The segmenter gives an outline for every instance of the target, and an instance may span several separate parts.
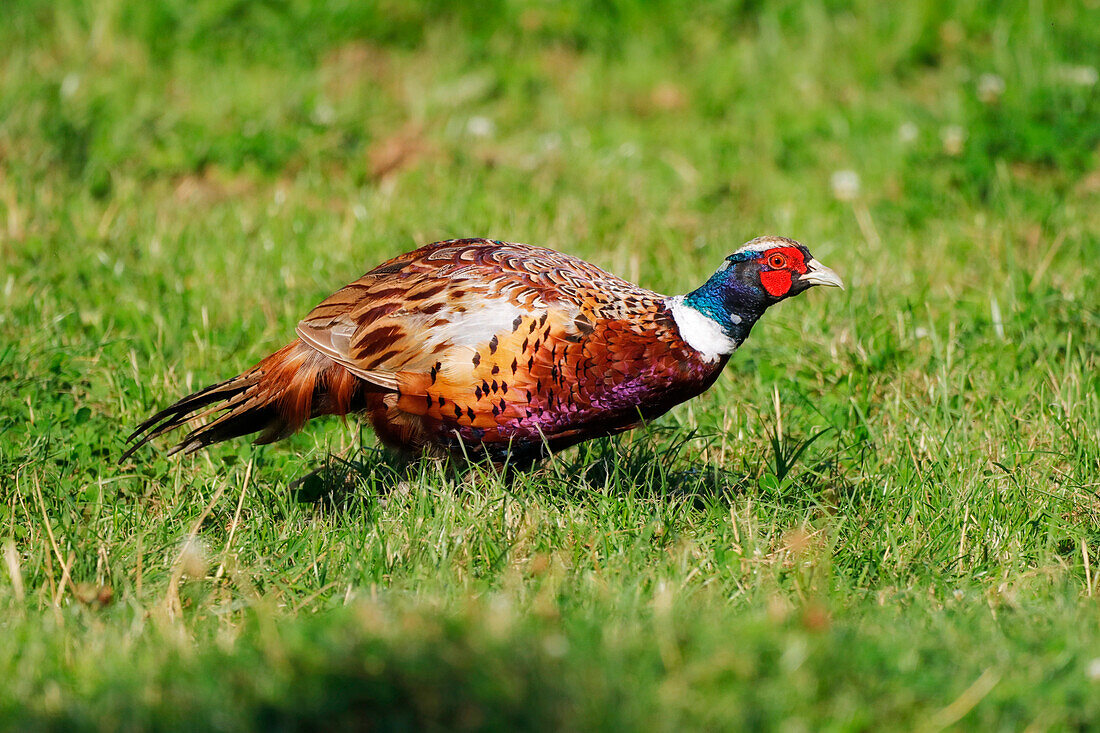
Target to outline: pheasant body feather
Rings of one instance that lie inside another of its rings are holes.
[[[262,443],[285,436],[313,416],[363,411],[383,442],[398,448],[439,450],[473,458],[526,461],[590,438],[620,432],[658,415],[709,388],[758,315],[733,315],[737,322],[732,332],[680,298],[670,298],[632,284],[578,258],[544,248],[482,239],[465,239],[433,243],[383,263],[316,306],[297,326],[298,339],[239,377],[185,398],[140,426],[127,456],[142,443],[185,422],[197,410],[223,414],[189,434],[176,449],[188,450],[259,429]],[[788,250],[801,245],[781,240]]]

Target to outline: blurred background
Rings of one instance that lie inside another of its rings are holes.
[[[0,135],[9,264],[37,249],[86,258],[89,276],[100,266],[157,269],[167,256],[184,279],[198,263],[213,273],[280,273],[333,285],[390,253],[436,238],[481,234],[540,243],[587,255],[597,252],[622,274],[668,288],[692,284],[735,244],[763,232],[789,234],[826,253],[843,248],[847,275],[857,287],[898,284],[914,294],[961,266],[983,280],[1019,257],[1041,262],[1044,242],[1063,233],[1062,257],[1081,252],[1073,212],[1096,204],[1100,105],[1096,67],[1100,35],[1091,3],[911,3],[900,9],[871,2],[673,2],[366,2],[45,2],[9,1],[4,19]],[[173,251],[177,244],[216,231],[226,241],[215,258]],[[49,195],[68,201],[67,217],[35,216]],[[249,291],[287,285],[283,274]]]
[[[695,286],[739,243],[763,233],[799,238],[850,282],[852,298],[813,298],[775,319],[780,332],[852,327],[836,311],[866,307],[866,318],[920,320],[926,307],[974,306],[964,319],[995,323],[999,337],[1015,318],[1021,330],[1065,328],[1081,311],[1058,304],[1095,292],[1096,216],[1100,200],[1097,2],[909,3],[899,8],[872,2],[626,2],[243,2],[226,0],[86,3],[13,0],[0,24],[0,246],[7,278],[0,329],[37,328],[46,339],[111,334],[133,340],[142,359],[166,355],[189,366],[212,363],[202,344],[249,361],[265,354],[316,301],[378,262],[431,240],[480,235],[565,249],[657,290],[680,293]],[[199,352],[178,338],[178,327],[201,332]]]
[[[560,722],[567,727],[796,727],[952,724],[1085,726],[1099,714],[1100,434],[1100,0],[983,2],[841,0],[368,2],[285,0],[3,0],[0,18],[0,534],[7,571],[0,586],[0,702],[102,727],[142,711],[150,725],[198,710],[213,728],[227,715],[307,715],[324,708],[397,712],[391,721]],[[257,451],[242,440],[185,461],[160,459],[152,448],[116,469],[127,428],[181,394],[237,373],[290,339],[296,321],[329,293],[385,259],[438,238],[482,236],[556,247],[663,293],[694,289],[742,242],[763,233],[796,237],[844,278],[848,291],[811,292],[768,313],[711,391],[644,432],[579,449],[515,489],[484,481],[453,490],[434,473],[419,492],[375,501],[393,477],[373,475],[339,508],[295,498],[286,485],[333,454],[356,457],[374,438],[336,420],[313,425],[287,443]],[[185,572],[180,542],[188,536],[204,541],[212,563]],[[370,598],[343,616],[310,615]]]

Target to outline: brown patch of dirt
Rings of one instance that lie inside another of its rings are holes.
[[[198,174],[187,174],[176,179],[174,192],[177,200],[182,203],[210,204],[251,194],[256,188],[256,182],[245,175],[229,173],[214,166],[207,166]]]
[[[366,86],[375,85],[388,86],[393,77],[391,64],[388,53],[382,49],[364,42],[351,42],[335,48],[322,59],[319,70],[324,82],[326,94],[336,101],[345,98]]]
[[[368,172],[372,179],[381,180],[413,165],[431,151],[431,146],[424,137],[422,125],[410,123],[393,134],[379,140],[370,146],[367,152],[368,162]]]

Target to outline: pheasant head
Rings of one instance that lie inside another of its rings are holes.
[[[730,354],[747,338],[752,327],[768,307],[817,285],[844,287],[841,279],[834,271],[817,261],[805,246],[786,237],[766,236],[751,240],[727,257],[719,268],[702,286],[679,299],[673,306],[675,315],[688,341],[701,352],[717,357]]]

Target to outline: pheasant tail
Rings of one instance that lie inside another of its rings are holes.
[[[209,386],[182,399],[154,415],[138,426],[127,440],[132,443],[119,460],[124,461],[147,442],[186,423],[213,417],[209,422],[194,429],[169,451],[169,455],[180,451],[190,453],[212,444],[260,431],[255,443],[262,444],[277,441],[297,431],[310,418],[328,414],[343,415],[356,408],[361,391],[372,389],[372,385],[356,378],[351,372],[296,338],[296,340],[267,357],[251,369],[229,380]]]

